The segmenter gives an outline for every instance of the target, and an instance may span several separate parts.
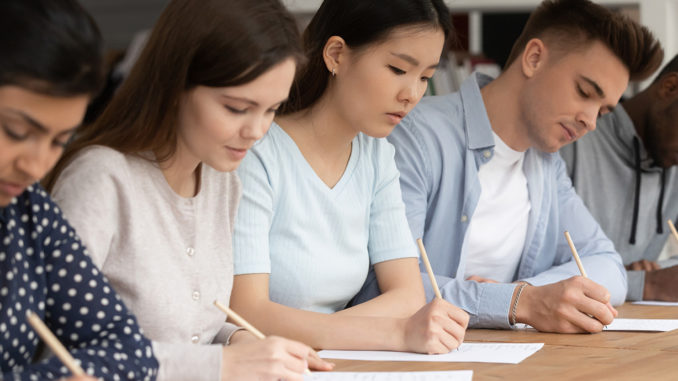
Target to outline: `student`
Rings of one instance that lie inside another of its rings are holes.
[[[417,250],[410,236],[399,187],[392,146],[382,139],[421,98],[438,63],[445,40],[452,29],[449,12],[441,0],[324,0],[304,34],[308,63],[296,80],[287,103],[266,136],[245,159],[238,172],[243,182],[243,197],[235,228],[235,277],[231,304],[265,332],[289,336],[319,348],[400,350],[430,353],[447,353],[462,342],[467,322],[467,313],[439,299],[427,305],[417,266]],[[370,302],[348,309],[343,309],[360,289],[372,265],[384,295]]]
[[[172,0],[160,17],[139,60],[97,122],[81,130],[52,176],[54,197],[61,202],[65,215],[80,229],[94,260],[138,317],[142,328],[152,340],[160,363],[159,380],[278,380],[301,380],[311,348],[306,345],[274,337],[259,341],[245,331],[238,331],[212,303],[217,300],[228,304],[232,281],[231,231],[242,187],[234,170],[256,140],[266,132],[277,108],[287,97],[301,53],[298,31],[292,18],[277,0],[256,1],[242,0]],[[311,359],[311,367],[328,370],[330,364]]]
[[[666,220],[671,219],[675,222],[678,215],[678,176],[675,167],[678,162],[678,55],[662,71],[648,88],[614,109],[612,113],[599,119],[597,131],[590,134],[584,139],[562,148],[561,154],[568,166],[569,173],[577,192],[621,255],[627,268],[628,284],[627,300],[653,300],[678,301],[678,268],[676,258],[656,263],[668,238],[673,241]]]
[[[623,303],[626,292],[626,275],[619,255],[575,193],[565,171],[565,165],[555,151],[595,128],[596,115],[608,112],[615,106],[631,78],[643,78],[656,69],[663,55],[659,44],[646,28],[587,0],[545,0],[533,13],[509,56],[506,69],[496,80],[477,73],[465,81],[458,93],[425,99],[394,131],[389,140],[396,148],[396,159],[410,226],[415,237],[423,236],[443,297],[467,310],[471,316],[470,327],[508,328],[517,323],[526,323],[541,331],[560,332],[597,332],[617,315],[611,304]],[[581,277],[562,233],[570,231],[590,279]],[[359,301],[376,294],[375,287],[367,286]]]
[[[62,152],[63,146],[83,118],[87,104],[99,88],[102,74],[101,37],[92,19],[74,0],[4,0],[0,5],[0,177],[0,380],[63,379],[71,374],[54,355],[38,363],[31,362],[38,356],[40,339],[28,322],[26,311],[34,312],[57,337],[88,375],[99,377],[135,380],[154,380],[158,365],[153,355],[150,343],[141,333],[137,322],[88,256],[85,248],[74,230],[63,217],[59,209],[37,182],[55,163]],[[89,377],[69,377],[69,380],[85,380]]]

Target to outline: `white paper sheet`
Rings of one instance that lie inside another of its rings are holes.
[[[347,381],[351,380],[358,381],[472,381],[473,371],[469,370],[462,371],[419,372],[313,372],[313,374],[304,376],[304,381]]]
[[[678,329],[678,319],[626,319],[618,318],[613,321],[614,322],[603,329],[606,331],[641,331],[664,332]]]
[[[664,332],[678,329],[678,319],[634,319],[616,318],[612,323],[603,329],[605,331],[625,331],[648,332]],[[516,324],[516,329],[535,329],[532,327],[525,324]]]
[[[472,362],[505,363],[515,364],[519,363],[539,350],[543,347],[544,343],[464,343],[457,349],[447,354],[433,355],[420,354],[404,352],[382,351],[346,351],[324,350],[319,352],[320,357],[324,358],[335,359],[364,360],[367,361],[409,361],[432,362]]]
[[[654,301],[638,301],[636,302],[631,303],[634,304],[639,305],[660,306],[678,306],[678,302],[674,302]]]

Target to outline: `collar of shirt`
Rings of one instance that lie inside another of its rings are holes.
[[[464,127],[467,137],[467,148],[473,150],[480,150],[494,147],[495,143],[491,126],[480,90],[483,87],[493,80],[493,78],[484,74],[475,72],[461,85],[460,93],[463,104],[464,112]]]

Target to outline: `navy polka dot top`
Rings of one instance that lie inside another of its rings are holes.
[[[38,184],[30,187],[0,211],[0,380],[33,380],[56,379],[69,376],[70,372],[54,355],[37,363],[35,357],[40,339],[26,320],[26,311],[31,310],[38,315],[88,374],[108,380],[154,380],[159,366],[153,354],[150,341],[143,336],[134,316],[129,312],[103,275],[91,261],[74,230],[64,219],[60,211]]]

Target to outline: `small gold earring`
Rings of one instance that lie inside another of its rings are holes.
[[[336,76],[336,72],[334,67],[332,70],[332,76],[335,77]]]

